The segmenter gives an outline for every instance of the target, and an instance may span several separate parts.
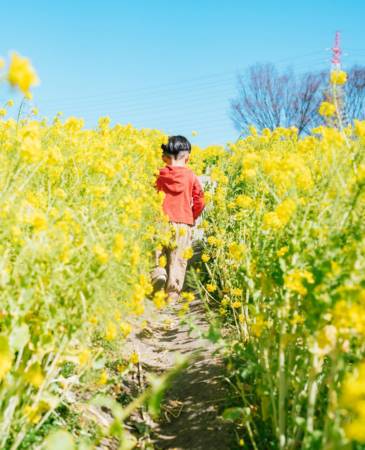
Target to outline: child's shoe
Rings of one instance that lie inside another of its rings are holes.
[[[154,270],[151,276],[151,279],[154,290],[154,292],[160,291],[160,290],[164,289],[165,285],[167,281],[167,274],[165,269],[159,267],[155,269]]]

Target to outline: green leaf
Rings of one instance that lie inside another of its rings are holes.
[[[59,430],[51,433],[45,440],[43,446],[44,450],[75,450],[75,445],[74,440],[71,434],[64,430]]]
[[[243,417],[243,409],[238,407],[232,407],[224,410],[222,416],[225,420],[236,421],[241,420]]]
[[[95,448],[96,447],[89,442],[84,439],[79,442],[78,443],[78,450],[94,450]]]
[[[30,338],[29,328],[27,324],[23,323],[23,324],[19,326],[14,328],[10,336],[10,345],[13,351],[21,351],[28,342]]]
[[[114,418],[120,420],[123,414],[123,409],[121,405],[115,400],[111,397],[99,394],[92,399],[90,403],[95,406],[109,408],[112,412]]]
[[[237,407],[233,407],[225,409],[222,415],[223,419],[236,422],[237,421],[242,421],[240,422],[247,420],[251,413],[249,408],[247,407],[243,408]]]
[[[123,433],[123,429],[122,422],[119,420],[114,420],[110,426],[109,429],[109,433],[111,436],[118,437],[122,435]]]
[[[164,379],[151,377],[152,392],[150,397],[148,400],[148,408],[149,412],[153,418],[157,417],[160,412],[160,406],[163,399],[164,393],[167,387],[168,383]]]
[[[105,367],[106,359],[104,358],[100,358],[96,360],[95,360],[92,365],[92,368],[97,370],[101,369]]]
[[[209,330],[207,334],[207,339],[214,343],[217,343],[221,337],[221,335],[219,329],[212,324],[210,324]]]
[[[125,431],[121,440],[121,443],[118,450],[130,450],[134,449],[137,443],[137,439],[130,433],[126,431]]]
[[[302,426],[305,424],[305,418],[298,416],[295,419],[295,423],[299,426],[301,427]]]

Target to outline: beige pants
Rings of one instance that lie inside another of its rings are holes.
[[[175,231],[175,248],[166,248],[156,252],[156,267],[152,275],[152,279],[159,277],[166,277],[167,280],[165,290],[170,297],[178,297],[183,287],[186,271],[188,259],[184,256],[185,250],[191,248],[192,244],[192,226],[185,224],[172,222],[172,225]],[[167,264],[166,268],[159,267],[159,260],[162,255],[166,255]]]

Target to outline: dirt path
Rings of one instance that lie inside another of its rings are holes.
[[[202,335],[209,330],[202,303],[196,299],[190,306],[190,311],[186,314],[183,325],[178,316],[179,306],[171,307],[161,315],[151,320],[151,329],[139,335],[137,340],[138,350],[143,371],[160,374],[167,371],[173,366],[176,354],[194,356],[187,368],[182,371],[173,381],[171,386],[166,393],[159,422],[153,425],[151,435],[155,450],[233,450],[237,448],[233,426],[221,420],[219,416],[223,409],[229,393],[228,386],[224,379],[223,365],[220,359],[215,353],[215,346]]]

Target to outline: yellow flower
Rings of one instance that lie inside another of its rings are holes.
[[[13,356],[10,349],[7,337],[3,336],[0,335],[0,381],[3,379],[10,370],[12,366]]]
[[[235,200],[235,204],[239,207],[246,209],[252,207],[254,203],[254,200],[250,197],[246,195],[240,194],[242,195],[237,196]]]
[[[8,79],[10,84],[19,88],[23,93],[25,95],[29,94],[31,86],[38,84],[39,80],[37,75],[34,69],[27,58],[21,57],[18,53],[12,52],[11,57],[8,75]]]
[[[202,261],[206,263],[207,262],[210,260],[210,256],[207,254],[203,253],[201,257]]]
[[[63,189],[59,187],[60,188],[57,188],[54,192],[55,196],[59,198],[59,199],[63,199],[67,198],[67,194],[66,193]]]
[[[317,333],[317,342],[319,349],[321,355],[326,355],[332,351],[335,348],[337,340],[337,328],[333,325],[326,325],[324,328]]]
[[[130,359],[129,359],[132,364],[137,365],[139,362],[139,357],[138,353],[134,351],[130,356]]]
[[[243,291],[242,289],[238,288],[232,288],[231,291],[231,295],[234,296],[241,296]]]
[[[32,217],[30,223],[34,228],[37,231],[41,231],[47,229],[48,225],[47,219],[46,218],[44,214],[40,212],[36,212]]]
[[[193,256],[193,251],[192,247],[189,247],[185,249],[182,256],[183,256],[183,258],[188,260],[189,259]]]
[[[248,128],[250,133],[251,133],[252,136],[257,136],[258,134],[256,127],[254,125],[250,125]]]
[[[47,401],[41,400],[39,403],[33,406],[27,405],[23,407],[24,414],[29,422],[33,424],[37,424],[40,420],[42,418],[43,414],[49,410],[51,406]]]
[[[218,239],[214,236],[209,236],[207,239],[208,244],[212,246],[216,246],[218,243]]]
[[[361,417],[352,421],[352,422],[345,425],[344,427],[345,433],[348,439],[353,440],[355,440],[362,443],[365,443],[365,421],[361,418],[365,415],[363,412],[361,416]],[[365,405],[363,405],[363,409],[365,410]]]
[[[117,371],[120,373],[122,373],[126,371],[128,367],[127,366],[126,364],[118,364],[117,367]]]
[[[226,295],[224,295],[222,300],[221,301],[221,305],[224,306],[228,306],[230,302],[229,299],[230,298]]]
[[[84,349],[84,350],[80,352],[78,356],[79,362],[80,365],[83,366],[87,364],[88,364],[91,359],[91,354],[89,350],[88,349]]]
[[[107,253],[105,249],[101,245],[97,244],[95,245],[94,245],[92,249],[94,254],[96,258],[99,262],[101,264],[105,264],[107,263],[109,258]]]
[[[211,192],[207,191],[204,194],[204,200],[206,204],[210,203],[212,200],[213,196]]]
[[[181,297],[185,299],[188,303],[191,303],[194,299],[195,298],[193,293],[191,292],[183,292],[181,295]]]
[[[125,246],[125,241],[124,237],[122,233],[117,233],[114,238],[113,254],[116,258],[120,258],[122,256],[122,252]]]
[[[330,79],[331,83],[335,85],[342,85],[346,83],[347,79],[347,73],[341,70],[335,70],[331,72]]]
[[[117,328],[114,322],[109,321],[106,327],[105,335],[105,339],[108,341],[111,341],[115,339],[117,335]]]
[[[109,376],[108,378],[108,374],[106,370],[103,370],[100,375],[98,382],[99,385],[104,385],[107,383]]]
[[[263,229],[265,230],[274,229],[278,229],[282,228],[282,222],[281,222],[279,217],[278,216],[275,212],[269,212],[264,214],[263,219]]]
[[[237,309],[241,307],[242,306],[242,302],[237,300],[238,301],[234,301],[232,304],[232,307]]]
[[[278,257],[281,257],[285,255],[288,251],[289,250],[287,246],[283,246],[285,247],[282,247],[278,250],[276,254],[277,254]]]
[[[25,380],[33,386],[37,388],[39,388],[42,384],[45,378],[41,367],[38,363],[34,363],[27,371],[24,376]]]
[[[96,325],[98,322],[98,318],[96,316],[92,316],[89,320],[89,322],[93,324],[94,325]]]
[[[36,137],[27,137],[21,142],[20,149],[20,155],[26,162],[31,163],[39,162],[43,156],[42,151],[41,144],[40,140]]]
[[[243,324],[245,323],[246,319],[244,314],[239,314],[238,317],[240,323]]]
[[[244,256],[246,252],[246,247],[245,245],[241,243],[234,242],[228,245],[229,255],[229,256],[236,261],[240,261]]]
[[[209,282],[206,286],[207,291],[211,293],[216,291],[217,290],[217,286],[214,284],[210,283]]]
[[[251,325],[251,332],[253,336],[258,337],[261,335],[266,325],[266,321],[264,319],[261,315],[258,315],[255,319],[255,320]]]
[[[356,120],[355,118],[354,123],[354,130],[356,135],[360,137],[365,137],[365,121]]]
[[[296,204],[294,200],[289,197],[276,207],[275,211],[271,212],[265,213],[263,217],[263,227],[265,230],[270,229],[278,230],[284,227],[289,221],[293,215],[296,209]]]
[[[167,264],[167,259],[165,255],[161,255],[159,258],[159,267],[161,268],[165,268]]]
[[[365,395],[365,361],[356,366],[355,369],[352,373],[348,373],[346,376],[342,386],[341,403],[343,407],[352,412],[352,414],[349,418],[349,422],[344,427],[346,436],[352,440],[357,440],[358,442],[365,443],[365,400],[364,402]]]
[[[4,108],[0,108],[0,117],[3,117],[7,114],[7,110]]]
[[[360,164],[357,171],[357,182],[361,184],[365,183],[365,164]]]
[[[284,276],[284,284],[286,288],[290,291],[295,292],[303,296],[307,295],[307,288],[303,284],[304,279],[308,284],[314,284],[314,279],[312,273],[308,272],[307,270],[296,269]]]
[[[24,414],[28,421],[33,424],[37,424],[40,420],[42,416],[43,415],[39,412],[37,407],[29,406],[31,405],[26,405],[23,409]]]
[[[161,309],[165,307],[166,305],[167,295],[164,290],[160,290],[155,293],[153,297],[153,301],[155,305],[158,309]]]
[[[320,106],[319,109],[319,114],[325,117],[329,117],[333,116],[336,112],[336,106],[333,104],[329,102],[325,101],[323,101]]]
[[[276,207],[275,211],[280,220],[283,226],[287,224],[294,213],[296,209],[296,204],[294,200],[290,198],[288,198]]]
[[[295,313],[293,317],[290,321],[291,324],[294,325],[300,324],[304,323],[304,319],[305,320],[303,316],[297,313]]]
[[[132,331],[132,327],[129,323],[123,322],[122,322],[120,326],[121,332],[124,338],[128,337],[129,335]]]

